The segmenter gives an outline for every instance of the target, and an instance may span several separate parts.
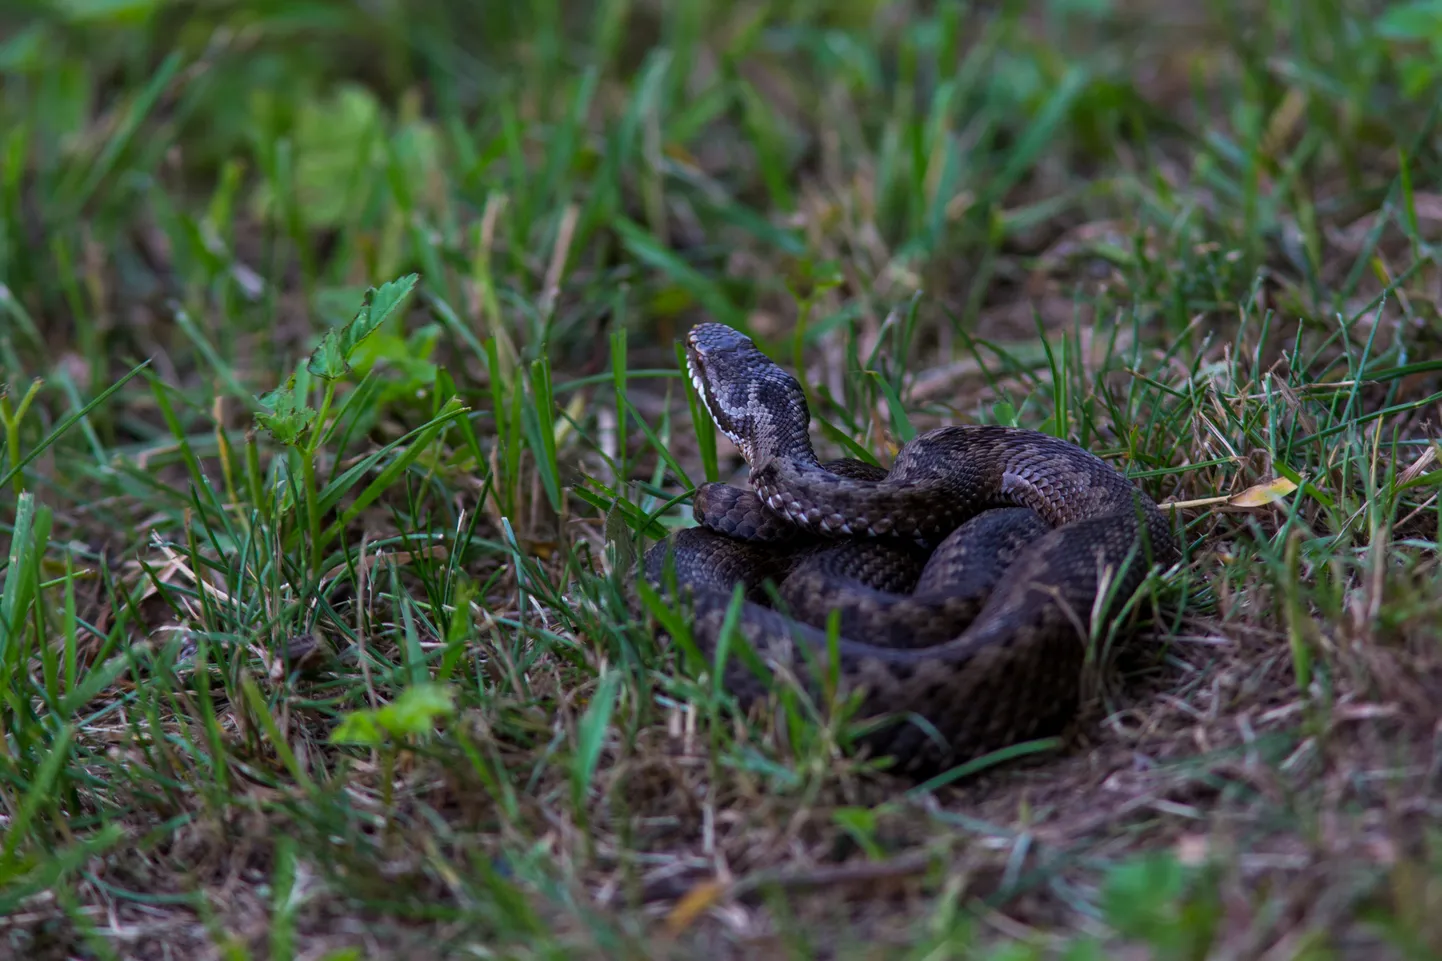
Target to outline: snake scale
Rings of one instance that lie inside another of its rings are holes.
[[[1095,618],[1110,618],[1145,579],[1152,563],[1168,566],[1180,555],[1170,525],[1158,506],[1119,472],[1083,448],[1044,433],[1001,426],[946,426],[918,435],[900,449],[889,471],[854,459],[820,463],[809,438],[810,411],[799,383],[740,333],[720,323],[702,323],[686,335],[688,373],[716,427],[737,445],[750,468],[750,489],[710,482],[697,489],[693,513],[699,525],[676,532],[647,551],[641,574],[658,588],[673,584],[693,603],[692,638],[709,658],[720,640],[735,584],[745,591],[736,627],[758,654],[778,664],[827,659],[827,615],[840,615],[837,673],[845,686],[862,688],[862,716],[891,715],[901,722],[880,726],[863,739],[875,754],[892,757],[896,770],[922,773],[953,765],[1019,742],[1061,732],[1079,708],[1088,632]],[[724,684],[745,705],[765,695],[765,684],[733,654],[726,662]]]

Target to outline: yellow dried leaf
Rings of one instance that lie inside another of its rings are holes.
[[[672,159],[689,166],[699,168],[700,164],[696,156],[689,151],[685,145],[673,142],[666,144],[663,148],[663,153]]]
[[[725,889],[725,885],[716,881],[705,881],[694,887],[678,901],[667,917],[667,927],[672,934],[676,934],[684,930],[699,916],[719,900]]]
[[[1280,477],[1262,484],[1255,485],[1228,499],[1229,506],[1249,508],[1265,506],[1277,502],[1297,489],[1297,484],[1286,478]]]

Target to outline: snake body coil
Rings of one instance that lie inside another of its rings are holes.
[[[693,638],[704,652],[715,650],[736,583],[746,588],[737,628],[761,656],[794,662],[798,644],[823,661],[827,651],[826,616],[840,612],[839,675],[845,684],[865,689],[862,714],[918,715],[927,724],[896,723],[867,736],[874,753],[891,756],[902,770],[918,772],[967,760],[1022,740],[1058,733],[1078,708],[1089,626],[1132,596],[1152,563],[1170,564],[1179,554],[1170,526],[1156,504],[1110,465],[1075,445],[1039,432],[996,426],[955,426],[931,430],[903,446],[889,471],[853,460],[820,463],[808,438],[809,410],[799,384],[737,331],[710,322],[691,329],[686,342],[690,375],[716,426],[736,444],[750,467],[751,490],[720,484],[702,485],[694,502],[699,526],[679,532],[646,553],[643,575],[661,587],[668,562],[694,605]],[[745,704],[764,693],[762,682],[732,656],[724,682]],[[769,606],[768,582],[777,585],[787,613]]]

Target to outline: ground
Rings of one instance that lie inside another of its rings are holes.
[[[183,4],[74,2],[0,12],[0,537],[0,958],[275,959],[529,957],[1430,958],[1442,952],[1442,793],[1439,227],[1442,8],[1436,2],[1081,0],[998,4],[741,2]],[[1123,469],[1178,518],[1186,560],[1155,575],[1088,675],[1089,704],[1066,737],[927,783],[903,780],[853,747],[859,717],[780,683],[769,705],[746,713],[656,633],[672,611],[636,596],[630,561],[665,529],[690,523],[687,494],[701,480],[746,478],[738,453],[712,431],[678,366],[678,336],[703,318],[743,327],[808,386],[820,453],[888,459],[915,432],[944,423],[1013,422],[1069,438]]]

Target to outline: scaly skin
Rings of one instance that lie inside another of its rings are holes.
[[[673,557],[678,582],[694,601],[693,637],[705,652],[715,648],[735,582],[748,585],[738,628],[757,651],[807,678],[794,645],[807,645],[816,659],[826,658],[826,614],[841,610],[840,675],[845,683],[865,689],[863,714],[918,714],[942,736],[938,743],[916,724],[890,724],[868,738],[875,753],[892,756],[901,770],[924,773],[1062,729],[1076,712],[1092,617],[1109,618],[1141,585],[1151,564],[1171,565],[1179,554],[1170,526],[1157,505],[1110,465],[1075,445],[1039,432],[995,426],[944,427],[913,438],[886,471],[852,461],[820,463],[808,439],[809,411],[798,383],[742,335],[720,324],[701,324],[687,336],[690,373],[716,425],[738,445],[751,469],[751,490],[716,484],[702,486],[695,503],[699,526],[653,547],[645,559],[645,575],[659,585],[662,566]],[[763,685],[733,658],[724,682],[745,702],[764,694]],[[767,580],[776,583],[789,613],[767,607]],[[1110,605],[1096,605],[1101,585],[1109,584]]]

